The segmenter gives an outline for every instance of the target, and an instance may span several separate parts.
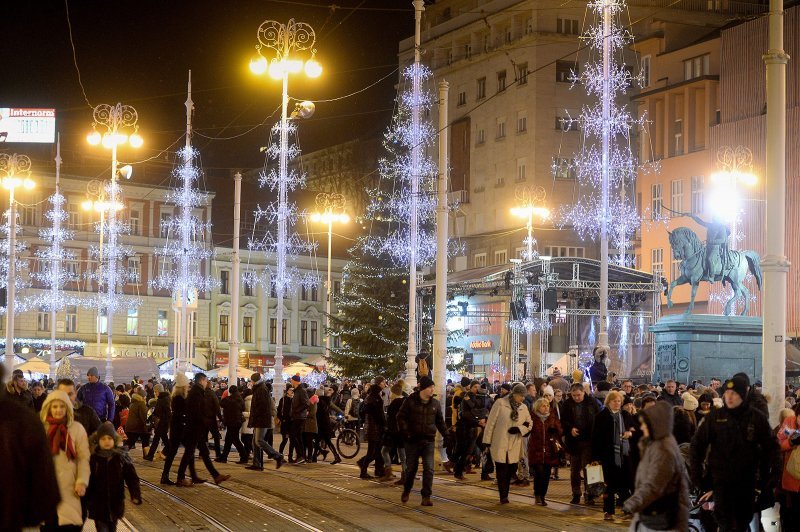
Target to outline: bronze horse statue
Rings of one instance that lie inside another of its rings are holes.
[[[728,282],[733,290],[733,295],[727,302],[725,306],[725,315],[730,315],[731,309],[737,298],[744,297],[744,308],[740,315],[746,315],[750,306],[750,292],[744,284],[748,271],[752,273],[760,291],[762,284],[762,277],[759,254],[750,250],[742,251],[725,249],[720,252],[727,254],[722,261],[722,271],[709,274],[706,259],[707,247],[692,230],[686,227],[679,227],[668,234],[674,258],[681,261],[680,266],[681,275],[670,282],[667,294],[668,308],[672,307],[671,293],[676,285],[691,284],[691,297],[689,305],[685,313],[689,314],[693,311],[695,298],[698,286],[701,281],[714,282],[721,279],[724,287]]]

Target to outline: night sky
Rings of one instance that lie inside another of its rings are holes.
[[[235,170],[261,168],[265,158],[258,148],[267,145],[269,128],[280,118],[280,81],[250,73],[248,61],[256,55],[257,29],[265,19],[286,23],[290,18],[310,24],[315,29],[317,58],[324,68],[322,77],[310,81],[301,74],[290,78],[289,95],[301,99],[334,99],[338,101],[317,103],[315,117],[302,121],[298,139],[304,153],[355,138],[378,135],[387,127],[394,106],[398,42],[414,33],[412,0],[336,0],[337,9],[332,9],[330,0],[158,0],[67,0],[76,59],[86,96],[91,105],[120,103],[135,106],[145,144],[141,149],[120,148],[119,161],[134,163],[134,182],[170,186],[175,159],[174,150],[184,143],[187,75],[191,68],[194,106],[194,146],[200,150],[205,179],[201,186],[216,193],[212,211],[215,245],[229,246],[232,232],[232,175]],[[81,90],[70,41],[65,0],[5,0],[3,8],[5,22],[0,33],[0,53],[4,73],[0,87],[0,107],[30,107],[55,108],[62,141],[63,174],[106,178],[110,168],[110,154],[100,147],[89,146],[85,140],[92,123],[92,111]],[[0,144],[0,151],[24,153],[32,158],[34,171],[53,173],[55,146],[36,144]],[[242,220],[270,195],[252,183],[243,184]],[[334,238],[334,255],[345,256],[357,226],[351,224],[343,238]],[[314,200],[295,194],[302,207]],[[375,84],[370,88],[351,97],[343,97]]]
[[[290,80],[290,96],[306,99],[334,99],[359,90],[386,76],[385,81],[358,95],[335,102],[319,103],[314,118],[303,123],[300,139],[305,152],[382,130],[392,113],[398,41],[413,34],[413,12],[410,0],[337,0],[338,9],[331,10],[329,1],[236,0],[128,1],[69,0],[69,13],[77,61],[89,103],[122,103],[136,106],[145,147],[135,153],[121,152],[121,160],[134,161],[154,156],[178,139],[185,130],[185,94],[188,69],[192,70],[196,134],[195,145],[201,150],[204,168],[208,175],[230,175],[230,169],[259,167],[264,161],[257,148],[266,144],[267,132],[280,112],[268,119],[280,104],[280,84],[267,76],[256,77],[248,70],[249,59],[255,55],[256,31],[263,20],[287,21],[290,17],[311,24],[317,33],[317,57],[325,69],[322,77],[310,81],[298,75]],[[0,36],[0,49],[4,73],[0,89],[0,106],[57,107],[57,127],[62,136],[62,151],[67,167],[106,163],[107,153],[84,142],[92,121],[91,111],[83,97],[73,59],[64,0],[16,0],[4,2],[4,24]],[[5,150],[29,153],[38,165],[52,165],[49,147],[21,144],[4,146]],[[227,137],[243,133],[266,119],[266,124],[234,140],[211,140],[202,136]]]

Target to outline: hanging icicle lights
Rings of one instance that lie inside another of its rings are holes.
[[[609,228],[610,240],[617,253],[614,259],[618,264],[629,265],[631,238],[642,222],[634,201],[635,181],[638,165],[631,143],[631,132],[645,124],[646,117],[635,118],[627,111],[622,99],[635,80],[625,63],[623,55],[633,40],[633,36],[620,21],[621,13],[627,13],[624,0],[593,0],[587,7],[593,13],[594,23],[588,26],[581,38],[588,46],[589,60],[578,70],[572,72],[573,90],[579,84],[595,102],[590,105],[584,105],[578,118],[565,118],[564,130],[578,127],[582,133],[582,149],[575,155],[574,168],[578,185],[574,204],[561,209],[560,226],[572,226],[580,238],[598,239],[605,218]],[[603,139],[605,135],[609,143],[608,168],[608,209],[604,211],[601,199],[603,168]],[[603,98],[605,82],[608,90],[610,108],[609,119],[603,118]],[[603,26],[603,10],[610,7],[612,22],[607,36]],[[609,46],[608,65],[604,65],[603,54],[604,41]],[[557,157],[552,166],[553,173],[564,171]]]
[[[433,264],[436,254],[435,219],[437,166],[427,153],[427,149],[435,144],[437,133],[430,120],[421,120],[415,131],[412,125],[412,111],[417,107],[421,115],[425,116],[436,102],[429,85],[433,73],[422,64],[408,66],[403,72],[403,88],[398,98],[398,109],[385,136],[384,145],[390,155],[380,160],[380,182],[377,188],[368,191],[371,200],[367,208],[367,219],[388,223],[388,231],[384,234],[373,233],[361,239],[360,244],[365,252],[377,257],[386,256],[399,266],[408,264],[411,248],[411,228],[407,221],[412,217],[411,193],[414,176],[411,149],[417,145],[422,148],[417,170],[419,186],[416,207],[418,226],[416,253],[417,265],[424,266]],[[421,88],[419,98],[414,98],[412,84],[415,75],[419,76]]]
[[[210,233],[211,223],[200,220],[193,212],[196,208],[205,206],[208,201],[208,194],[198,189],[197,184],[201,174],[198,162],[200,153],[191,146],[184,146],[177,153],[179,163],[173,171],[173,175],[178,185],[166,194],[166,202],[175,206],[175,215],[161,221],[161,234],[167,237],[166,244],[154,252],[159,258],[159,266],[157,274],[151,282],[152,288],[160,290],[168,290],[173,293],[184,294],[209,292],[217,286],[218,282],[214,277],[204,274],[201,270],[201,265],[206,264],[213,252],[204,239]]]
[[[15,242],[15,266],[16,272],[14,285],[16,294],[22,290],[30,286],[26,279],[20,272],[27,270],[29,266],[29,262],[27,258],[22,257],[22,253],[28,248],[27,243],[19,238],[22,232],[22,228],[19,222],[19,214],[17,213],[17,222],[15,226],[15,235],[17,235]],[[6,210],[3,214],[3,222],[0,226],[0,289],[7,289],[7,284],[9,261],[9,237],[10,225],[9,220],[10,210]],[[18,313],[27,310],[25,303],[20,297],[15,298],[16,307],[15,312]],[[0,309],[0,314],[5,314],[7,308],[3,305]]]

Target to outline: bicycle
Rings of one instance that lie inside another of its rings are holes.
[[[332,418],[332,422],[334,427],[334,432],[338,433],[336,439],[336,446],[339,453],[343,458],[352,458],[356,456],[360,449],[360,439],[357,431],[345,426],[344,416],[340,414]]]

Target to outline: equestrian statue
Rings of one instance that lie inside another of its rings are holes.
[[[750,293],[744,282],[749,270],[754,275],[759,291],[762,284],[762,277],[759,254],[752,250],[741,251],[729,249],[728,242],[730,231],[728,225],[715,216],[709,223],[694,215],[688,215],[707,230],[705,245],[689,227],[680,227],[669,233],[669,239],[674,259],[681,261],[680,266],[681,275],[670,282],[666,296],[669,308],[672,307],[671,293],[676,285],[691,284],[691,299],[685,314],[693,312],[695,298],[698,286],[702,280],[711,283],[722,282],[724,287],[729,283],[734,293],[725,306],[725,315],[729,315],[737,298],[744,297],[744,307],[740,315],[746,315],[750,305]]]

